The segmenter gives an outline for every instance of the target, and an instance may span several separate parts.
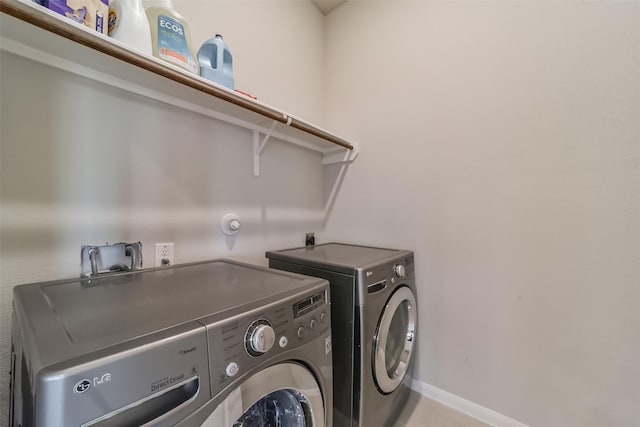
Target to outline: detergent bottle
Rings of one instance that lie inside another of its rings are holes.
[[[110,0],[109,5],[108,28],[108,35],[113,38],[122,42],[148,55],[152,55],[152,47],[149,23],[144,9],[141,0]]]
[[[154,56],[196,74],[199,74],[199,67],[193,56],[191,48],[192,44],[188,26],[184,18],[174,10],[173,2],[170,0],[143,0],[151,31],[152,51]]]
[[[232,56],[230,51],[223,39],[222,35],[216,33],[215,37],[208,40],[201,46],[197,53],[197,57],[200,68],[200,75],[209,80],[222,85],[232,90],[234,89],[234,82],[232,66]]]

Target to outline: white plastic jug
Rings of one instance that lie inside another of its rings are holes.
[[[141,0],[109,0],[108,35],[148,55],[152,55],[152,47],[151,34],[148,20],[144,9]]]
[[[143,1],[151,32],[152,47],[153,55],[160,59],[191,72],[199,74],[198,65],[193,53],[192,46],[193,46],[188,25],[186,21],[174,8],[172,0],[143,0]]]
[[[209,80],[222,85],[232,90],[234,89],[234,82],[232,66],[232,56],[228,47],[220,34],[216,34],[216,36],[204,42],[197,53],[197,59],[200,65],[200,75]]]

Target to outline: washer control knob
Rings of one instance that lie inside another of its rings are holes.
[[[266,352],[271,349],[275,342],[275,334],[273,328],[269,325],[264,324],[256,327],[252,333],[250,339],[250,344],[252,349],[256,352],[261,354]]]
[[[322,312],[320,315],[320,320],[323,324],[326,320],[327,316],[326,312]]]
[[[300,326],[297,330],[297,333],[296,333],[299,338],[303,338],[305,334],[305,330],[304,326]]]
[[[227,366],[225,371],[227,376],[232,377],[234,376],[238,373],[239,369],[239,368],[236,362],[230,362]]]
[[[402,278],[404,278],[406,275],[406,270],[404,265],[400,264],[396,264],[393,268],[393,270],[397,277]]]
[[[276,340],[275,333],[270,322],[266,319],[262,318],[254,321],[247,330],[245,336],[245,348],[248,354],[254,357],[260,356],[272,348]]]
[[[317,325],[317,320],[314,318],[310,320],[310,322],[309,327],[312,331],[316,329]]]

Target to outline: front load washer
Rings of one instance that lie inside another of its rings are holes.
[[[326,279],[330,282],[332,301],[331,311],[332,321],[334,380],[334,426],[365,427],[393,425],[409,394],[417,324],[416,290],[413,253],[409,251],[388,249],[333,243],[266,253],[270,267]]]
[[[332,381],[329,286],[327,281],[224,260],[215,260],[163,268],[18,286],[14,289],[12,342],[11,425],[27,427],[112,426],[247,426],[332,427]]]

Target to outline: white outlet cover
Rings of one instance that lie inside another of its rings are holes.
[[[174,243],[156,243],[155,248],[155,260],[154,267],[160,267],[169,265],[173,265],[175,260],[174,257]],[[169,264],[163,264],[163,259],[168,260]]]

